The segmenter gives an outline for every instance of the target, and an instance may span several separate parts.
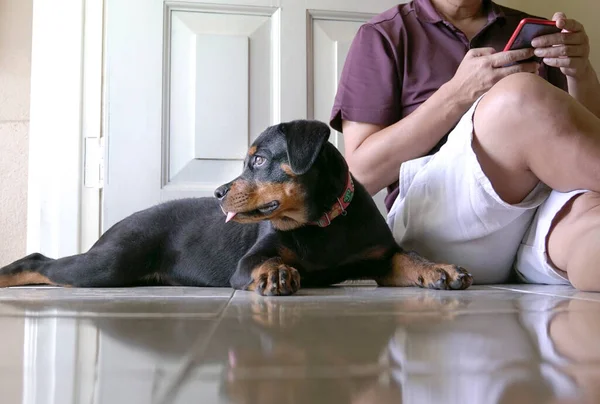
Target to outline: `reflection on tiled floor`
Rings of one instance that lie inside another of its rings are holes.
[[[22,288],[0,289],[0,385],[3,404],[80,403],[101,404],[262,403],[361,403],[441,403],[530,403],[600,403],[600,294],[580,293],[571,288],[510,285],[497,287],[475,287],[463,292],[439,292],[409,288],[399,289],[358,286],[302,291],[296,297],[262,298],[250,293],[221,289],[176,288],[94,289]]]

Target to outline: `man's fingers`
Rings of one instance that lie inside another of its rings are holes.
[[[539,69],[539,64],[535,62],[526,62],[528,63],[523,63],[511,66],[499,68],[495,70],[498,80],[508,76],[512,74],[525,72],[530,73],[537,73]]]
[[[557,27],[570,32],[576,33],[574,32],[581,32],[585,31],[584,27],[582,24],[575,20],[571,19],[567,19],[563,20],[559,20]]]
[[[557,21],[561,19],[564,20],[568,19],[567,18],[566,14],[563,12],[557,12],[553,15],[552,20],[553,21]]]
[[[475,48],[470,50],[467,54],[468,55],[472,57],[477,57],[488,56],[493,54],[496,53],[496,49],[489,47],[485,47],[487,48]]]
[[[547,48],[539,48],[535,49],[535,55],[538,57],[550,58],[567,57],[587,57],[589,54],[589,47],[582,45],[561,45]]]
[[[525,48],[527,49],[522,49],[510,51],[502,52],[489,56],[493,67],[499,68],[513,63],[531,58],[534,54],[534,50],[530,48]]]
[[[583,67],[587,63],[587,59],[581,58],[544,58],[543,61],[546,65],[553,67],[564,68],[576,68]]]
[[[579,45],[588,43],[587,35],[583,32],[576,32],[572,33],[568,32],[562,32],[560,33],[550,34],[537,37],[532,40],[532,46],[536,48],[544,48],[556,45]]]
[[[557,29],[558,28],[572,32],[584,31],[583,25],[576,20],[572,19],[568,19],[565,14],[561,12],[556,12],[553,17],[552,20],[556,22]]]

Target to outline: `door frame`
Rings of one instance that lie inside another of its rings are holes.
[[[100,144],[104,119],[103,115],[104,21],[104,0],[58,0],[51,2],[43,0],[33,0],[31,85],[27,214],[27,253],[39,252],[54,258],[76,254],[88,249],[100,235],[101,201],[101,181],[92,181],[84,172],[90,147],[95,143]],[[101,179],[100,165],[96,172]]]
[[[98,182],[84,174],[86,145],[100,144],[105,119],[103,115],[104,25],[104,0],[33,0],[28,186],[27,207],[27,253],[39,252],[55,258],[76,254],[86,250],[100,237],[101,201],[101,165],[97,166]],[[25,360],[23,404],[60,403],[70,400],[76,394],[89,394],[88,390],[74,387],[79,382],[75,359],[81,349],[95,349],[93,335],[75,338],[76,328],[60,319],[43,320],[32,314],[26,318],[24,326],[26,339],[24,349]],[[52,360],[57,357],[70,359],[71,366],[61,370],[69,375],[62,384],[56,380],[57,370]]]

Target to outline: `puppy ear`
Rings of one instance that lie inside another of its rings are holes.
[[[300,120],[280,124],[279,128],[284,135],[287,145],[287,152],[288,158],[292,171],[298,175],[303,175],[312,167],[323,147],[330,135],[330,127],[324,123],[319,121]]]

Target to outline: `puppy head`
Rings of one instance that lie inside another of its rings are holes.
[[[219,199],[223,211],[227,216],[227,221],[233,220],[240,223],[251,223],[269,219],[279,230],[290,230],[301,226],[310,220],[307,204],[308,181],[313,168],[330,135],[330,129],[326,124],[316,121],[299,120],[272,126],[266,129],[251,146],[246,157],[242,174],[233,181],[218,188],[215,192],[215,197]]]

